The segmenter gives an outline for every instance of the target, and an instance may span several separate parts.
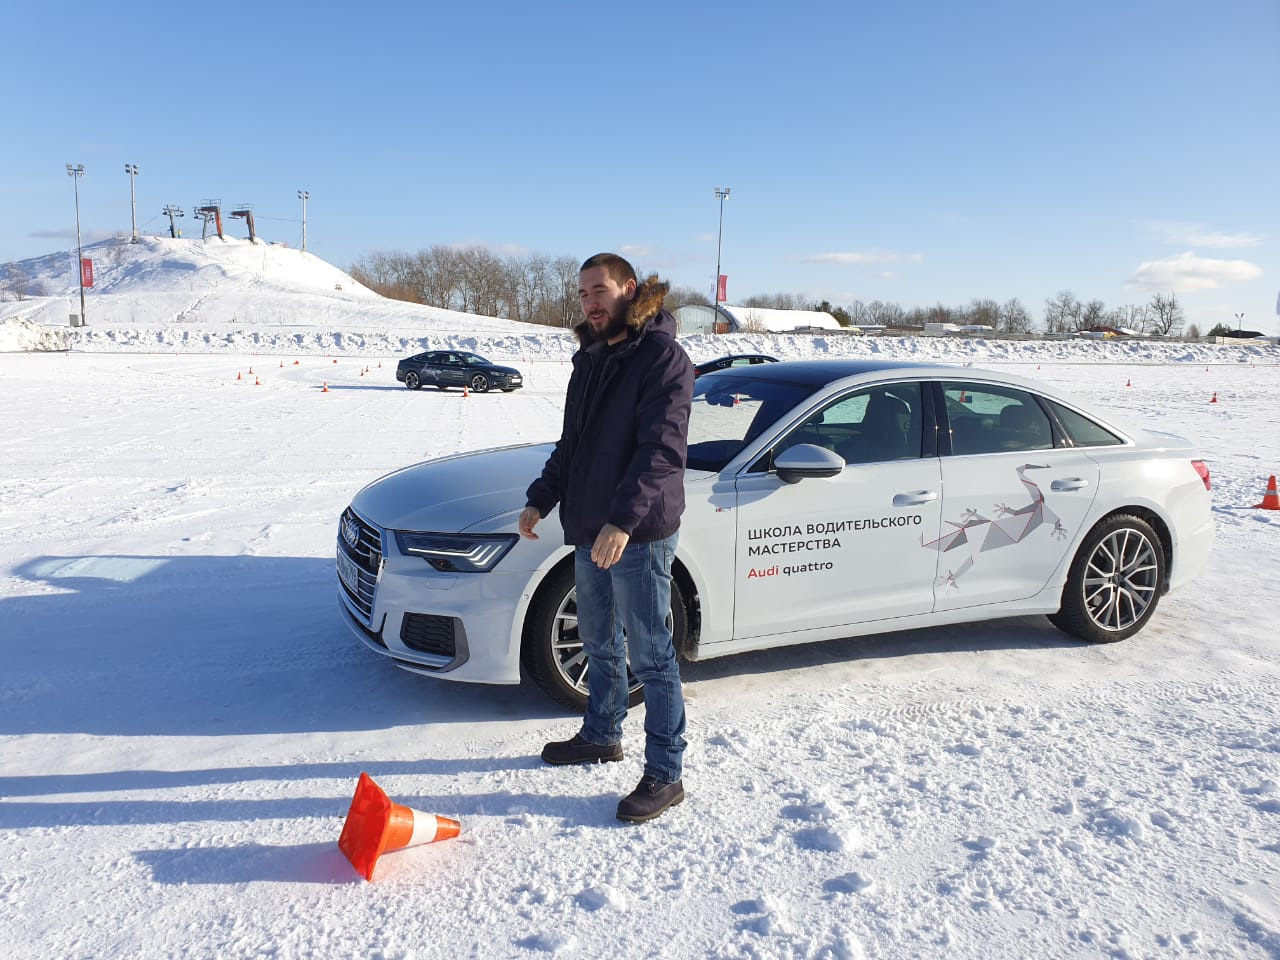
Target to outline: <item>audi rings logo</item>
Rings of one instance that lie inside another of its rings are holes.
[[[360,526],[353,516],[348,516],[343,517],[340,527],[340,532],[343,539],[352,549],[359,550],[360,534]]]

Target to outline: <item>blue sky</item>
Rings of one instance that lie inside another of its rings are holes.
[[[297,245],[301,238],[299,188],[308,189],[308,249],[343,268],[374,249],[414,251],[437,244],[481,244],[499,253],[583,257],[607,248],[629,254],[639,268],[711,294],[719,207],[713,188],[727,186],[721,258],[731,300],[782,291],[837,303],[882,299],[909,307],[1019,297],[1035,316],[1059,289],[1119,307],[1173,290],[1201,328],[1244,312],[1244,325],[1275,333],[1280,273],[1280,1],[1201,2],[739,3],[323,3],[117,4],[11,0],[5,18],[6,161],[0,171],[0,263],[74,246],[74,196],[64,163],[82,163],[81,222],[85,240],[130,231],[128,162],[137,164],[138,225],[147,233],[167,231],[164,204],[182,206],[187,236],[199,230],[191,209],[206,197],[253,204],[259,235]]]

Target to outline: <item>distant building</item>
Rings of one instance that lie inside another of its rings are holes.
[[[708,305],[686,305],[675,309],[678,330],[680,334],[763,332],[771,333],[820,332],[825,330],[840,331],[844,330],[834,316],[824,311],[790,310],[722,305],[715,307]]]

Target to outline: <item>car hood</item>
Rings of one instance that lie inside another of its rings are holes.
[[[463,531],[491,517],[517,512],[524,507],[526,489],[539,475],[553,447],[550,442],[477,451],[411,465],[373,481],[357,493],[352,502],[353,509],[367,520],[387,529],[440,532]]]

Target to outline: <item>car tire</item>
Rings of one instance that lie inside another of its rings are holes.
[[[578,638],[573,564],[571,560],[557,567],[540,587],[526,614],[522,638],[522,658],[526,671],[538,687],[554,700],[579,712],[585,710],[587,699],[587,680],[585,656]],[[671,621],[674,647],[678,651],[687,648],[688,616],[684,597],[677,581],[673,577]],[[629,671],[629,705],[635,706],[643,702],[643,686]]]
[[[1073,560],[1063,591],[1060,610],[1049,616],[1050,621],[1064,632],[1091,643],[1109,643],[1126,639],[1141,630],[1154,613],[1165,584],[1166,558],[1161,538],[1146,520],[1132,514],[1115,514],[1104,519],[1089,532]]]
[[[490,382],[484,374],[478,373],[471,377],[469,384],[471,390],[478,393],[486,393],[490,387]]]
[[[409,390],[419,390],[422,385],[419,375],[413,371],[408,371],[405,375],[405,385]]]

